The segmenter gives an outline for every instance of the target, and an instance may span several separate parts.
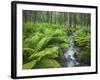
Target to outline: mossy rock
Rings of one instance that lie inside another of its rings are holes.
[[[83,49],[81,50],[79,55],[81,64],[85,64],[83,65],[90,66],[91,64],[91,54],[90,49]]]

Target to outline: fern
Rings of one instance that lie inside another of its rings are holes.
[[[23,69],[29,69],[33,68],[36,63],[36,60],[33,60],[23,65]]]
[[[62,53],[60,53],[59,49],[63,48],[67,48],[69,45],[67,38],[68,38],[67,34],[64,27],[62,25],[43,23],[38,23],[38,24],[36,23],[34,24],[30,22],[26,22],[25,24],[24,22],[23,29],[24,33],[23,40],[23,69],[27,69],[40,68],[54,68],[61,67],[60,63],[55,59],[61,57],[59,56],[64,54]]]
[[[80,27],[79,26],[75,32],[75,41],[77,46],[86,48],[90,48],[90,40],[91,42],[90,37],[91,37],[90,34],[90,30],[86,28],[88,27],[81,27],[83,28]]]
[[[45,47],[52,38],[52,36],[46,36],[42,38],[38,43],[36,47],[36,51],[42,50],[40,49],[44,47]]]
[[[31,55],[29,58],[30,59],[38,58],[39,57],[43,57],[49,55],[57,54],[58,52],[59,47],[54,47],[52,48],[46,48],[43,50]]]
[[[60,68],[61,66],[55,59],[43,58],[38,62],[39,63],[34,66],[37,68]]]

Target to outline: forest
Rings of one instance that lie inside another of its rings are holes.
[[[37,11],[27,10],[23,10],[23,39],[22,37],[23,45],[23,63],[22,68],[25,69],[32,69],[47,68],[51,68],[74,67],[87,66],[91,66],[91,15],[88,13],[84,13],[66,12],[48,11]]]

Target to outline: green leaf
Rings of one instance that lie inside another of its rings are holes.
[[[89,48],[90,46],[90,40],[91,42],[90,38],[91,40],[90,30],[86,27],[79,27],[77,28],[76,26],[75,37],[75,41],[76,45],[80,47]]]
[[[46,36],[42,38],[38,43],[36,47],[36,51],[40,50],[41,49],[47,45],[48,43],[52,38],[52,36]]]
[[[24,42],[23,47],[26,48],[27,47],[35,49],[37,44],[41,38],[43,36],[38,34],[38,32],[36,35],[32,35],[25,39]]]
[[[29,69],[33,68],[36,63],[37,60],[33,60],[23,65],[23,69]]]
[[[47,48],[43,50],[31,55],[29,58],[30,59],[38,58],[39,57],[43,57],[47,55],[52,55],[50,54],[54,55],[52,54],[57,54],[58,52],[59,47],[53,47],[51,48]]]
[[[29,56],[33,54],[34,53],[34,49],[28,48],[23,48],[23,64],[27,63],[29,60],[28,61]]]
[[[36,64],[36,67],[39,68],[60,68],[61,66],[55,59],[43,58],[38,62],[40,63]]]
[[[29,51],[33,53],[34,51],[34,49],[30,48],[23,48],[24,51]]]

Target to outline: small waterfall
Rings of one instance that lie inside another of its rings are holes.
[[[65,59],[67,60],[66,67],[72,67],[80,65],[79,64],[79,63],[76,58],[78,57],[76,57],[77,55],[76,54],[77,52],[75,48],[74,47],[74,42],[73,37],[75,36],[71,35],[70,38],[70,46],[68,50],[64,53]]]

